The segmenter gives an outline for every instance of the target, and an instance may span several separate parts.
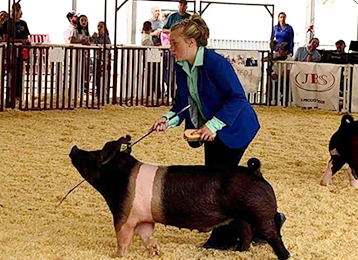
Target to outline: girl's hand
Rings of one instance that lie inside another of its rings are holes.
[[[168,121],[166,117],[162,117],[155,121],[155,122],[152,128],[153,129],[157,131],[165,131],[168,127]]]
[[[204,125],[194,133],[200,134],[200,137],[202,141],[213,141],[215,138],[216,137],[216,133],[212,133],[207,126]]]

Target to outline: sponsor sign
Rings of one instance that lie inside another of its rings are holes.
[[[319,108],[331,110],[339,110],[339,91],[341,79],[341,66],[333,64],[312,63],[304,62],[295,62],[292,66],[290,76],[290,86],[292,90],[293,98],[293,103],[298,106],[308,108]]]
[[[232,65],[246,93],[255,93],[258,91],[261,78],[260,61],[260,55],[258,51],[247,51],[225,50],[214,50],[218,53],[225,57]]]

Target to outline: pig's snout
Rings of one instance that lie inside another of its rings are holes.
[[[71,159],[75,159],[77,157],[78,153],[79,150],[77,146],[75,146],[77,145],[73,146],[69,155]]]

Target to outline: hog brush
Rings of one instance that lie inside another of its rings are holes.
[[[68,191],[66,195],[61,199],[59,203],[56,207],[56,209],[58,208],[67,197],[70,193],[84,182],[87,180],[84,179],[81,181]]]

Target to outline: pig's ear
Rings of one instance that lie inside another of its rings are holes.
[[[104,148],[100,153],[99,163],[102,165],[108,164],[111,160],[115,157],[117,150],[116,148],[112,146],[113,147]]]
[[[125,139],[126,139],[127,142],[130,142],[131,140],[131,136],[130,135],[126,135]]]

